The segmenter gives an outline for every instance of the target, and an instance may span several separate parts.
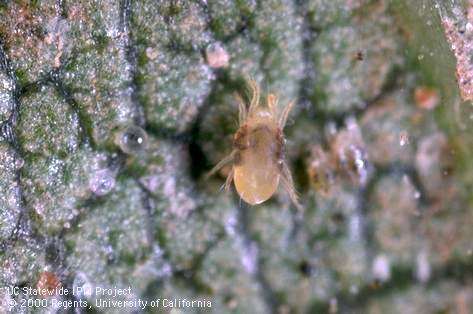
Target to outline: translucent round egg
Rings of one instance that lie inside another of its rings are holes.
[[[115,176],[115,172],[107,168],[101,169],[92,173],[92,175],[89,180],[89,186],[92,192],[98,196],[102,196],[107,194],[112,191],[115,186],[116,182]]]
[[[130,125],[120,132],[118,136],[118,144],[123,152],[127,154],[133,155],[138,154],[144,150],[146,146],[147,142],[147,135],[145,131],[141,127],[134,125]]]

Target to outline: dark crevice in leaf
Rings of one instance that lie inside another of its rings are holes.
[[[80,145],[89,145],[93,148],[96,148],[96,144],[93,135],[93,119],[81,106],[76,100],[73,96],[69,89],[65,86],[60,78],[61,71],[60,70],[50,73],[49,77],[52,84],[55,88],[59,96],[61,96],[71,108],[77,115],[79,119],[79,123],[81,131],[80,136]]]
[[[20,91],[20,87],[13,68],[11,65],[4,47],[4,43],[0,41],[0,70],[6,74],[9,79],[13,82],[13,91],[12,96],[13,106],[11,115],[6,123],[7,125],[1,127],[2,135],[8,142],[14,150],[17,158],[23,158],[24,154],[20,144],[17,139],[17,124],[19,113],[20,99],[19,101]],[[24,188],[22,184],[22,171],[21,168],[15,170],[15,182],[17,189],[17,196],[19,204],[20,212],[16,225],[8,239],[0,239],[0,247],[5,248],[14,243],[19,239],[23,239],[31,237],[37,244],[42,243],[42,238],[34,228],[31,222],[32,209],[27,206],[24,194]]]
[[[143,106],[140,102],[139,89],[139,83],[138,58],[134,38],[131,27],[132,13],[132,6],[131,4],[132,0],[121,0],[120,5],[120,10],[121,12],[120,17],[121,21],[120,22],[123,34],[125,35],[125,47],[126,61],[128,62],[131,79],[129,84],[129,88],[131,91],[131,101],[134,107],[133,119],[136,124],[144,128],[147,124]]]
[[[222,227],[216,235],[212,241],[208,242],[203,251],[195,256],[192,260],[188,269],[175,269],[172,274],[178,279],[182,279],[185,283],[190,283],[190,286],[197,292],[212,295],[214,292],[210,286],[202,281],[200,279],[197,275],[197,271],[202,267],[202,264],[205,260],[205,258],[214,247],[223,240],[226,234]]]

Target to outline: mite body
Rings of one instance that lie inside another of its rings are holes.
[[[299,207],[296,193],[294,189],[292,177],[284,158],[284,150],[285,142],[282,131],[286,123],[288,115],[293,107],[293,103],[289,103],[279,115],[277,111],[277,97],[271,93],[267,97],[267,107],[260,106],[260,91],[255,81],[249,81],[249,85],[252,91],[252,98],[248,109],[242,99],[238,96],[239,110],[239,122],[240,126],[234,137],[232,153],[221,161],[209,172],[208,177],[229,163],[232,167],[225,184],[227,190],[233,180],[237,192],[244,201],[252,205],[260,204],[270,198],[276,191],[281,181],[295,205]]]

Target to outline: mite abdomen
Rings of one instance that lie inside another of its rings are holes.
[[[244,141],[249,145],[240,151],[240,160],[238,164],[234,166],[234,178],[236,190],[244,201],[252,205],[259,204],[267,200],[274,194],[278,187],[280,174],[278,161],[279,143],[276,135],[277,133],[277,124],[253,124],[249,123]]]
[[[235,166],[234,173],[234,181],[237,192],[244,201],[252,205],[260,204],[270,198],[274,194],[278,187],[279,181],[279,171],[277,167],[274,163],[266,164],[267,165],[262,164],[260,168],[256,168],[248,165],[239,166]]]

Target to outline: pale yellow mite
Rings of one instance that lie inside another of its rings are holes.
[[[260,204],[270,198],[277,191],[280,181],[288,192],[291,199],[298,208],[299,206],[291,174],[284,158],[284,150],[285,142],[282,131],[286,123],[289,113],[293,107],[294,102],[288,103],[280,114],[277,109],[278,98],[272,94],[267,95],[267,107],[260,106],[260,91],[255,81],[251,80],[248,84],[252,92],[252,98],[248,108],[241,98],[237,96],[239,107],[239,128],[234,137],[233,144],[234,148],[232,153],[219,162],[209,173],[207,177],[212,175],[226,165],[231,165],[232,167],[225,184],[225,189],[229,188],[233,179],[237,192],[244,201],[252,205]]]

